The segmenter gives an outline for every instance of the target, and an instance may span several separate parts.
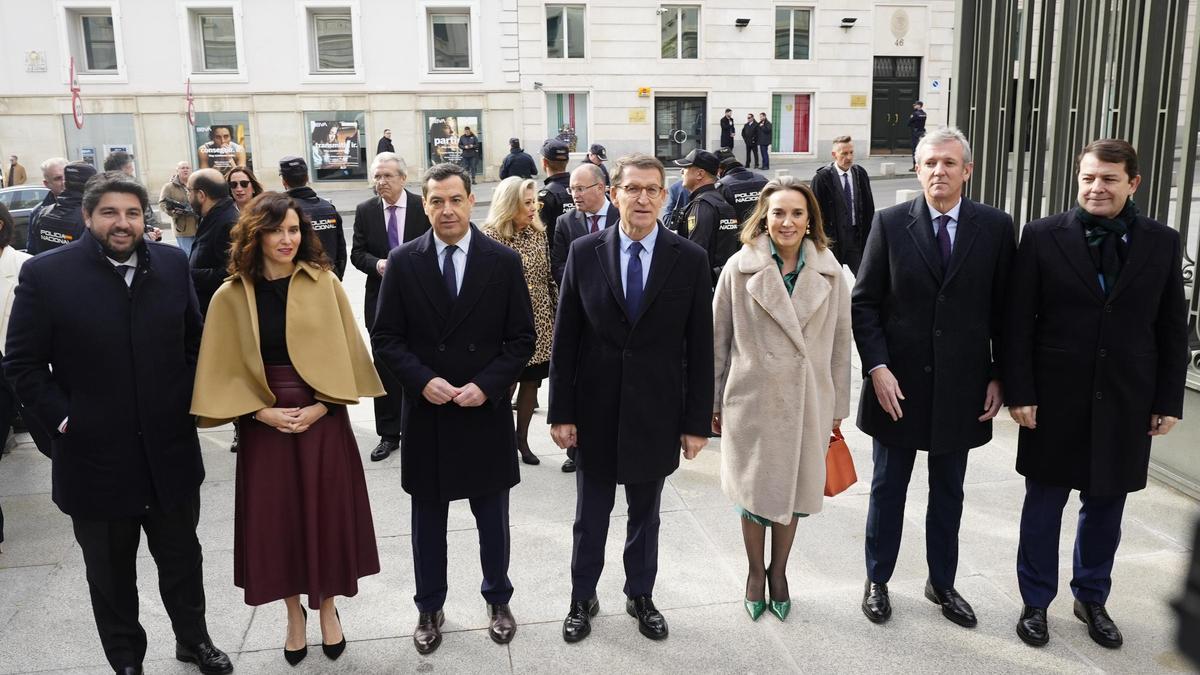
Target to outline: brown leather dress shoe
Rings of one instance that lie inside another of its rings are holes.
[[[442,639],[440,628],[444,623],[444,614],[442,610],[431,613],[423,612],[419,614],[418,624],[413,634],[413,642],[419,654],[429,654],[435,651],[440,646]]]
[[[516,623],[507,603],[502,604],[488,604],[488,613],[491,620],[488,629],[489,636],[496,644],[508,644],[513,638],[516,631]]]

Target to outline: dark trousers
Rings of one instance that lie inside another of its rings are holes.
[[[763,144],[759,146],[759,152],[761,159],[761,169],[765,170],[769,168],[769,144]]]
[[[584,468],[576,470],[577,492],[576,516],[573,528],[572,575],[572,601],[588,600],[596,595],[596,589],[604,564],[605,545],[617,484],[611,481],[589,477]],[[626,577],[624,592],[628,598],[652,594],[657,572],[661,493],[665,479],[655,481],[624,485],[628,506],[628,524],[623,558]]]
[[[758,154],[758,145],[751,143],[746,143],[746,159],[745,166],[748,168],[757,168],[759,163]]]
[[[376,430],[382,440],[399,443],[407,417],[408,409],[402,386],[389,367],[381,361],[375,361],[376,368],[387,395],[374,398]]]
[[[147,645],[146,634],[138,619],[139,607],[136,561],[141,532],[145,530],[149,548],[158,569],[160,595],[178,640],[189,646],[209,640],[205,619],[205,596],[203,587],[202,554],[196,531],[200,510],[199,492],[167,509],[152,506],[141,516],[110,520],[91,520],[72,516],[75,537],[83,554],[94,616],[107,660],[114,669],[142,664]]]
[[[1058,553],[1062,514],[1071,492],[1069,488],[1051,486],[1027,479],[1025,501],[1022,509],[1017,564],[1018,583],[1025,604],[1046,609],[1056,595],[1058,582]],[[1111,573],[1121,534],[1120,527],[1126,495],[1099,497],[1080,492],[1081,503],[1076,530],[1071,588],[1075,598],[1081,601],[1105,604],[1111,588]]]
[[[873,447],[874,466],[866,527],[865,553],[868,580],[877,583],[887,583],[893,573],[901,543],[906,495],[917,451],[913,449],[887,447],[875,440]],[[963,503],[963,484],[969,451],[928,455],[929,497],[926,518],[926,553],[930,581],[936,589],[948,589],[954,586],[958,557],[958,535]]]
[[[447,593],[447,549],[446,532],[449,502],[413,498],[412,503],[412,541],[416,590],[414,600],[419,612],[433,613],[443,608]],[[509,525],[509,489],[469,499],[470,507],[475,518],[479,536],[480,560],[483,576],[481,591],[486,602],[490,604],[508,603],[514,591],[508,575],[510,552]]]

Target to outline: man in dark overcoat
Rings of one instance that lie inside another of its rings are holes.
[[[604,562],[605,543],[617,485],[623,483],[629,510],[624,560],[626,612],[637,618],[640,632],[653,640],[668,637],[667,622],[651,601],[657,569],[660,494],[666,478],[678,467],[680,454],[692,460],[708,441],[713,397],[713,349],[710,270],[706,251],[656,222],[666,196],[663,164],[651,156],[636,154],[619,159],[612,179],[620,216],[619,225],[582,236],[571,243],[560,296],[550,368],[550,404],[548,416],[554,441],[562,448],[577,447],[577,497],[572,560],[572,599],[562,632],[567,643],[582,640],[591,632],[590,620],[599,610],[596,588]]]
[[[941,607],[945,618],[969,628],[977,623],[972,607],[954,588],[968,450],[988,443],[992,436],[992,419],[1002,406],[999,353],[1006,281],[1015,245],[1011,218],[997,209],[963,198],[963,187],[973,168],[969,143],[958,129],[946,126],[927,135],[918,149],[922,196],[876,213],[852,296],[853,332],[869,382],[864,382],[857,422],[860,429],[873,438],[873,472],[865,541],[867,577],[861,609],[871,622],[884,623],[892,614],[887,584],[894,569],[901,540],[906,494],[917,450],[928,450],[929,498],[926,516],[926,545],[929,573],[924,596]]]
[[[1024,226],[1009,291],[1005,343],[1006,392],[1011,415],[1020,425],[1017,470],[1027,478],[1017,563],[1018,582],[1025,606],[1016,631],[1025,642],[1039,647],[1049,640],[1046,611],[1057,592],[1058,552],[1062,512],[1072,490],[1078,490],[1082,504],[1077,524],[1072,587],[1075,615],[1087,624],[1090,637],[1104,647],[1120,647],[1123,636],[1105,609],[1126,495],[1145,488],[1152,438],[1168,433],[1182,415],[1187,364],[1187,314],[1182,276],[1182,245],[1179,233],[1138,213],[1131,198],[1140,182],[1135,149],[1124,140],[1104,139],[1087,144],[1077,159],[1077,208]]]
[[[854,146],[851,136],[839,136],[833,140],[832,152],[833,162],[818,169],[812,180],[811,187],[820,207],[826,232],[832,239],[830,247],[840,263],[847,265],[853,274],[857,274],[861,263],[862,253],[875,212],[875,207],[869,177],[865,169],[854,162]]]
[[[29,260],[22,268],[11,317],[4,361],[5,373],[29,415],[52,434],[52,498],[71,519],[75,537],[83,555],[96,625],[108,661],[117,673],[140,673],[148,642],[139,620],[136,558],[143,529],[158,571],[160,593],[176,636],[176,658],[198,664],[203,673],[232,672],[228,657],[213,646],[206,628],[201,546],[196,535],[204,470],[195,423],[189,412],[202,321],[185,254],[175,246],[144,241],[142,217],[150,203],[144,186],[120,171],[99,174],[87,182],[81,206],[87,230],[78,240]]]
[[[439,647],[446,594],[446,527],[449,502],[468,498],[479,531],[481,564],[484,578],[482,591],[490,618],[489,636],[500,644],[511,641],[517,625],[507,605],[514,589],[509,578],[509,490],[519,482],[515,431],[507,393],[534,352],[535,336],[531,305],[519,254],[481,233],[469,220],[474,201],[469,174],[459,165],[444,163],[432,166],[422,179],[423,205],[433,229],[393,250],[388,256],[372,336],[375,358],[393,372],[402,385],[408,408],[401,450],[402,488],[412,496],[412,541],[419,620],[413,637],[418,653],[430,653]]]
[[[431,228],[419,198],[405,189],[408,176],[404,160],[392,152],[380,152],[373,159],[370,170],[377,194],[356,206],[350,254],[351,264],[366,275],[364,303],[364,316],[368,332],[372,329],[376,312],[380,286],[386,269],[388,254],[401,244],[415,239]],[[384,364],[377,362],[377,370],[388,394],[374,399],[375,423],[380,440],[370,454],[371,461],[382,461],[399,448],[404,414],[402,386]]]

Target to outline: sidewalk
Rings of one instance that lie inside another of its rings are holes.
[[[1015,581],[1015,558],[1024,480],[1014,472],[1016,427],[1002,412],[993,442],[973,451],[968,471],[957,587],[979,614],[979,627],[968,630],[949,623],[921,594],[925,580],[924,521],[928,485],[922,453],[908,495],[907,529],[891,588],[895,616],[887,625],[874,626],[861,615],[864,531],[871,467],[870,440],[846,423],[845,431],[861,480],[845,494],[826,500],[823,512],[801,521],[789,567],[793,612],[785,624],[768,614],[753,624],[742,609],[745,561],[738,517],[719,487],[719,440],[669,478],[662,497],[662,529],[655,601],[670,623],[671,638],[659,643],[643,638],[623,609],[622,546],[626,520],[621,497],[613,512],[600,593],[601,612],[587,641],[567,646],[559,634],[570,596],[570,564],[575,492],[574,477],[558,471],[564,455],[551,443],[545,423],[546,388],[529,439],[542,465],[521,467],[522,481],[511,494],[513,610],[520,627],[510,646],[496,646],[487,637],[473,518],[465,502],[450,509],[449,582],[444,643],[435,655],[419,657],[410,640],[416,617],[410,533],[410,500],[400,487],[400,457],[373,464],[366,455],[376,443],[370,403],[350,408],[366,471],[383,573],[362,580],[358,597],[338,600],[349,646],[335,667],[314,647],[298,669],[288,667],[281,656],[286,620],[281,604],[249,608],[232,582],[232,532],[235,456],[229,452],[230,428],[201,433],[207,475],[199,534],[204,550],[209,629],[216,644],[231,654],[239,673],[345,672],[350,673],[450,672],[459,673],[784,673],[809,672],[994,673],[1177,672],[1191,669],[1174,650],[1175,618],[1167,603],[1182,590],[1197,502],[1156,483],[1129,498],[1109,609],[1125,635],[1124,648],[1110,651],[1094,644],[1072,614],[1069,587],[1075,517],[1067,510],[1060,546],[1060,594],[1050,611],[1051,643],[1040,650],[1025,646],[1013,632],[1022,605]],[[0,498],[6,515],[6,540],[0,559],[0,672],[106,673],[107,669],[91,614],[83,565],[67,519],[50,501],[50,463],[23,436],[15,451],[0,461]],[[156,570],[144,545],[138,567],[143,621],[149,636],[148,673],[196,673],[194,668],[174,661],[171,627],[158,595]],[[351,267],[344,282],[354,307],[361,309],[364,277]],[[320,643],[318,621],[309,620],[309,644]]]

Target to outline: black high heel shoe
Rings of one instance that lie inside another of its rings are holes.
[[[284,657],[288,664],[294,667],[306,658],[308,650],[307,643],[301,649],[295,650],[288,650],[285,642]],[[307,612],[302,605],[301,610],[304,616],[306,625],[307,619]]]
[[[343,630],[342,640],[335,644],[328,644],[322,643],[322,650],[326,657],[332,660],[338,659],[342,654],[346,647],[346,641]],[[341,628],[340,618],[340,614],[335,607],[335,615],[339,622],[339,628]]]
[[[519,443],[518,448],[523,463],[530,465],[540,465],[540,460],[527,445],[522,448]]]

